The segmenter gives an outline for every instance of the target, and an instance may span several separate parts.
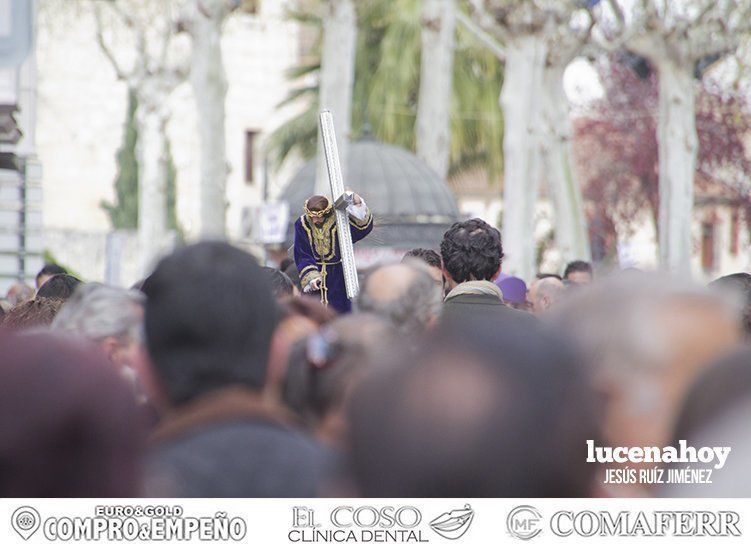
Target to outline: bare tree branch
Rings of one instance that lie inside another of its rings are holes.
[[[127,27],[132,27],[136,25],[135,19],[123,10],[116,0],[110,0],[104,3],[109,6],[109,9],[119,17]]]
[[[491,35],[476,24],[465,14],[459,10],[457,10],[457,21],[485,46],[501,60],[504,61],[506,57],[506,51],[503,45],[494,38]]]
[[[116,75],[119,80],[127,81],[131,76],[124,71],[113,52],[107,44],[104,38],[102,19],[100,6],[96,5],[94,11],[94,15],[96,23],[96,36],[97,42],[102,52],[107,58],[115,71]]]
[[[614,13],[618,26],[617,33],[622,33],[625,28],[625,18],[624,13],[622,9],[617,0],[607,0],[608,5]]]
[[[504,43],[508,43],[510,38],[506,30],[486,9],[483,4],[483,0],[469,0],[469,4],[471,9],[473,18],[477,23],[481,29],[488,31],[491,29],[499,34]]]
[[[139,63],[144,71],[148,74],[152,74],[154,69],[151,65],[151,60],[148,54],[146,35],[145,29],[140,25],[134,28],[136,43],[136,47],[140,61]]]
[[[616,20],[616,27],[612,33],[609,32],[608,26],[602,16],[598,17],[597,14],[591,11],[589,12],[595,23],[595,28],[593,28],[590,34],[591,41],[599,48],[608,52],[614,52],[623,48],[634,36],[638,34],[641,28],[638,23],[633,22],[627,27],[626,25],[624,12],[617,0],[607,0],[607,4],[613,12]],[[599,29],[599,33],[594,31]]]
[[[641,0],[642,7],[645,17],[644,25],[653,29],[661,35],[665,35],[668,31],[664,23],[664,19],[660,16],[655,3],[658,0]]]
[[[588,18],[588,23],[586,28],[582,34],[578,39],[578,48],[580,49],[584,47],[590,40],[592,33],[596,23],[594,16],[590,10],[585,10]]]
[[[716,0],[707,0],[705,5],[700,11],[695,19],[696,23],[701,24],[705,22],[705,18],[709,13],[713,11],[713,9],[716,5]]]
[[[159,66],[166,66],[169,48],[173,34],[176,32],[178,27],[176,22],[173,22],[171,3],[167,2],[167,11],[165,17],[165,23],[164,36],[163,34],[159,55]]]

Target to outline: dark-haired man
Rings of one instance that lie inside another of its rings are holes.
[[[271,338],[277,323],[277,310],[268,278],[250,255],[225,243],[204,242],[180,249],[161,261],[144,286],[146,297],[144,329],[154,377],[146,384],[153,389],[151,398],[162,398],[166,415],[153,434],[146,493],[153,496],[216,497],[302,497],[316,495],[316,477],[323,458],[321,451],[310,439],[294,430],[294,422],[280,406],[262,399],[261,390],[266,380]]]
[[[54,275],[63,274],[67,274],[67,270],[59,265],[52,263],[46,263],[43,267],[38,273],[36,277],[36,286],[37,290],[49,279]]]
[[[742,308],[741,316],[742,320],[742,325],[747,339],[751,339],[751,274],[745,273],[735,273],[729,275],[723,276],[711,282],[709,285],[710,289],[726,292],[741,302]]]
[[[40,298],[59,299],[64,301],[71,297],[78,286],[82,284],[81,280],[69,274],[61,273],[51,277],[44,282],[37,292],[36,298]]]
[[[582,285],[590,284],[593,279],[593,272],[592,265],[585,261],[578,260],[567,263],[563,278],[564,282]]]
[[[587,373],[573,347],[549,331],[536,329],[516,320],[506,320],[502,326],[474,314],[459,322],[439,328],[428,341],[372,373],[351,396],[349,437],[352,473],[363,497],[589,497],[595,488],[596,466],[586,462],[585,441],[599,435],[597,398],[589,388]]]
[[[535,321],[527,314],[505,306],[502,290],[493,282],[500,275],[503,252],[500,232],[481,219],[471,219],[466,221],[454,223],[444,235],[441,245],[442,268],[449,292],[444,302],[443,320],[463,319],[471,315],[479,315],[489,319],[508,318]]]
[[[444,280],[442,271],[440,255],[435,251],[431,249],[420,248],[416,248],[407,252],[402,259],[402,263],[408,263],[417,261],[428,265],[425,269],[430,275],[436,285],[443,291],[444,287]]]
[[[305,293],[319,292],[323,304],[331,307],[341,313],[350,312],[352,305],[347,295],[338,237],[336,216],[332,203],[325,197],[316,194],[305,202],[303,215],[295,221],[294,258],[299,272],[302,288]],[[373,230],[373,217],[362,198],[358,194],[353,194],[353,203],[347,207],[350,231],[353,243],[362,239]]]
[[[299,296],[299,292],[290,278],[281,270],[269,267],[263,267],[263,270],[270,282],[272,293],[277,302],[284,302],[296,296]]]

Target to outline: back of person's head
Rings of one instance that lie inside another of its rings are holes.
[[[601,280],[586,289],[579,289],[567,295],[546,317],[553,326],[570,335],[583,351],[592,365],[600,391],[611,401],[607,414],[612,419],[606,427],[609,442],[615,444],[666,446],[671,438],[671,430],[679,411],[683,396],[699,373],[715,360],[736,347],[741,335],[738,319],[738,308],[725,298],[689,281],[657,274],[640,272],[619,275]]]
[[[529,296],[533,311],[538,314],[548,311],[559,302],[566,292],[566,287],[560,279],[550,276],[536,280],[530,287],[529,292]]]
[[[268,267],[264,267],[262,268],[268,279],[271,285],[272,294],[277,301],[285,300],[294,296],[294,285],[292,281],[283,271]]]
[[[440,247],[442,260],[444,268],[456,283],[461,283],[473,280],[492,280],[499,271],[503,254],[501,236],[499,231],[480,219],[471,219],[466,221],[454,223],[445,233]]]
[[[339,315],[329,307],[321,305],[320,301],[312,297],[296,297],[291,299],[286,300],[281,306],[284,317],[288,315],[295,315],[304,317],[310,320],[319,326],[323,325],[335,319]]]
[[[35,294],[35,290],[30,286],[23,283],[16,283],[10,287],[6,295],[6,300],[11,308],[17,305],[33,298]]]
[[[751,424],[751,395],[748,394],[734,398],[732,403],[726,403],[721,411],[692,430],[692,434],[681,437],[690,445],[722,447],[727,455],[721,469],[711,469],[717,462],[716,457],[708,463],[697,463],[685,467],[703,469],[709,477],[700,485],[690,479],[682,480],[682,483],[663,486],[660,490],[661,497],[682,498],[742,498],[747,499],[751,488]]]
[[[502,291],[504,302],[513,306],[519,309],[526,309],[527,295],[527,286],[523,279],[516,276],[507,276],[497,279],[495,282]]]
[[[710,427],[712,423],[745,397],[751,397],[751,348],[745,347],[722,358],[699,375],[684,398],[682,407],[675,424],[672,443],[677,445],[679,440],[685,440],[695,435],[704,428]]]
[[[168,399],[174,405],[180,405],[206,393],[231,385],[238,385],[257,390],[264,384],[271,337],[277,322],[278,311],[268,280],[261,268],[249,254],[222,242],[202,242],[178,250],[163,259],[143,286],[147,299],[145,309],[145,332],[148,350]]]
[[[48,328],[52,323],[63,304],[62,299],[36,298],[27,301],[16,306],[9,311],[2,322],[3,328],[16,331]]]
[[[591,280],[593,273],[592,265],[588,262],[580,260],[576,260],[568,263],[565,269],[563,277],[565,279],[576,282],[576,278],[575,274],[578,273],[588,275]]]
[[[281,270],[282,270],[293,283],[300,292],[302,289],[300,282],[299,272],[295,263],[294,260],[289,260]]]
[[[281,397],[289,366],[290,354],[297,343],[304,338],[316,332],[319,328],[337,317],[336,312],[310,297],[293,297],[281,302],[279,323],[274,332],[271,344],[264,393],[266,397],[278,401]]]
[[[138,291],[94,283],[79,286],[72,296],[62,307],[53,322],[53,329],[72,332],[93,341],[100,341],[106,338],[127,338],[140,341],[143,321],[143,307],[146,297]]]
[[[396,264],[386,265],[375,269],[368,276],[358,302],[358,310],[365,312],[370,312],[385,318],[400,332],[407,335],[424,333],[438,318],[442,305],[442,290],[436,284],[425,269],[427,265],[420,263]]]
[[[37,290],[46,280],[55,275],[62,274],[68,274],[67,270],[63,267],[59,265],[52,263],[46,263],[41,270],[37,273],[36,280]]]
[[[46,298],[66,300],[71,297],[74,292],[82,282],[73,276],[68,274],[58,274],[49,278],[38,290],[36,296],[38,298]]]
[[[738,298],[742,303],[744,307],[742,316],[744,331],[748,339],[751,338],[751,274],[747,273],[735,273],[718,278],[709,284],[709,288],[723,290]]]
[[[132,497],[138,495],[140,484],[139,464],[142,434],[141,422],[130,390],[114,369],[93,352],[69,340],[45,332],[21,337],[0,334],[0,352],[3,357],[0,374],[0,495],[4,497]]]
[[[290,408],[307,419],[315,421],[324,417],[333,409],[341,407],[351,392],[353,386],[362,376],[370,366],[378,362],[379,355],[396,341],[396,332],[388,322],[379,317],[368,314],[351,314],[337,318],[306,339],[290,362],[290,366],[284,389],[284,400]]]
[[[431,249],[420,248],[416,248],[407,252],[402,259],[402,263],[408,262],[415,259],[421,261],[430,267],[441,268],[441,259],[439,254],[435,251]]]
[[[448,327],[441,327],[418,353],[408,352],[390,368],[366,381],[353,395],[351,414],[351,443],[353,472],[363,494],[372,497],[396,496],[403,497],[570,497],[590,495],[593,488],[593,466],[586,463],[586,440],[599,436],[595,398],[589,388],[587,375],[574,350],[563,340],[538,326],[512,320],[502,329],[474,316]]]

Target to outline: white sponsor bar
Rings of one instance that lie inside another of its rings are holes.
[[[0,499],[0,542],[7,544],[61,542],[256,542],[265,544],[365,542],[482,544],[524,542],[617,542],[647,539],[653,542],[749,542],[751,499],[559,499],[250,499],[122,500]]]

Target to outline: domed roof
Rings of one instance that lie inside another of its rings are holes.
[[[376,221],[376,231],[359,244],[398,247],[436,246],[447,228],[459,218],[458,206],[449,186],[417,156],[402,148],[378,142],[370,137],[349,144],[348,173],[345,183],[363,197],[374,214]],[[289,234],[290,241],[294,222],[301,214],[304,201],[314,194],[316,163],[314,159],[307,162],[292,179],[281,195],[281,199],[289,203],[291,216]]]

